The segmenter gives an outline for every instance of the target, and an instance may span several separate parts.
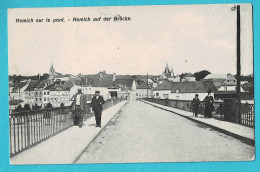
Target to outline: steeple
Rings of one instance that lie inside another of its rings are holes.
[[[173,67],[171,70],[171,77],[174,77]]]
[[[55,78],[55,70],[53,66],[53,64],[51,61],[51,66],[49,70],[49,79],[51,80]]]

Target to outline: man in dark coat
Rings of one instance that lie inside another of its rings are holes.
[[[193,110],[194,115],[195,113],[195,118],[196,116],[197,118],[199,109],[200,101],[198,97],[200,95],[196,94],[195,93],[195,97],[192,102]]]
[[[208,90],[208,94],[204,99],[205,104],[205,108],[204,115],[205,113],[205,118],[211,118],[212,116],[212,112],[214,109],[214,105],[213,107],[214,100],[212,96],[211,95],[211,90]]]
[[[78,92],[74,95],[73,96],[71,99],[73,101],[73,105],[72,106],[73,110],[75,113],[74,125],[78,125],[81,128],[83,124],[83,113],[82,113],[86,108],[86,98],[85,94],[83,94],[81,89],[78,89]]]
[[[99,95],[99,93],[101,92],[97,91],[96,90],[95,95],[92,99],[91,104],[92,110],[94,111],[96,122],[96,127],[101,127],[101,117],[103,108],[102,105],[104,104],[104,100],[102,96]]]

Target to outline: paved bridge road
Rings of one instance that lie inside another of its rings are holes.
[[[241,141],[204,126],[193,122],[178,115],[155,107],[147,104],[140,101],[132,100],[124,106],[118,114],[112,119],[104,130],[100,134],[82,154],[76,163],[112,163],[135,162],[172,162],[195,161],[209,161],[252,160],[254,157],[254,147],[241,142]]]

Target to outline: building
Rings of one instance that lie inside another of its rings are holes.
[[[29,83],[30,82],[24,81],[22,81],[22,82],[14,84],[10,87],[9,88],[10,92],[9,93],[9,99],[12,100],[24,100],[24,90],[28,87]]]
[[[196,79],[193,74],[189,73],[185,75],[181,78],[182,83],[183,82],[196,81]]]
[[[24,102],[25,104],[29,104],[32,108],[32,105],[35,105],[36,102],[34,101],[36,100],[35,97],[35,88],[37,88],[37,87],[40,83],[40,81],[36,80],[31,80],[29,83],[28,87],[25,89],[23,94],[24,96]]]
[[[54,86],[54,84],[50,84],[44,88],[43,91],[43,107],[45,107],[50,101],[50,91]]]
[[[52,63],[51,62],[51,66],[49,70],[49,80],[53,80],[58,77],[62,77],[62,74],[55,71],[55,70]]]
[[[151,98],[153,94],[152,89],[152,88],[149,84],[142,82],[141,84],[136,87],[136,98],[147,98],[145,97]]]
[[[216,92],[214,85],[212,81],[192,81],[188,82],[173,82],[172,84],[171,93],[169,97],[170,99],[181,100],[194,100],[192,99],[196,96],[194,95],[197,94],[199,95],[199,99],[202,100],[206,97],[208,93],[206,92],[209,90],[211,90],[214,95],[215,90]]]
[[[169,96],[171,92],[172,83],[174,82],[166,80],[164,82],[159,85],[157,86],[159,87],[154,88],[153,91],[153,97],[156,98],[162,99],[169,98]]]
[[[48,86],[49,85],[49,81],[45,80],[44,80],[40,82],[39,83],[34,89],[35,103],[36,104],[39,106],[45,107],[44,106],[43,96],[44,94],[44,88]]]
[[[166,66],[163,72],[160,77],[161,78],[165,79],[165,78],[169,79],[167,78],[174,78],[174,75],[173,68],[170,70],[167,62],[166,65]]]
[[[136,92],[137,84],[135,79],[117,79],[112,83],[112,87],[117,88],[119,88],[118,95],[118,97],[124,97],[126,99],[135,99],[136,97]]]
[[[116,79],[116,74],[108,74],[104,71],[102,72],[97,73],[99,74],[91,75],[81,75],[81,80],[80,84],[79,84],[82,89],[83,93],[87,95],[88,96],[93,97],[95,93],[95,91],[100,91],[100,95],[102,95],[105,100],[118,97],[118,91],[119,91],[118,87],[113,87],[113,83]]]
[[[50,103],[51,103],[53,107],[60,107],[63,102],[64,107],[65,106],[69,106],[71,105],[71,101],[70,101],[73,95],[76,94],[77,90],[78,90],[79,86],[75,85],[75,83],[71,82],[67,82],[63,84],[55,84],[55,85],[50,87],[49,90],[49,97]],[[47,99],[45,100],[48,100],[48,96],[46,96]],[[47,89],[44,90],[48,91]]]

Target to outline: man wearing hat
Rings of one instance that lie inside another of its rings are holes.
[[[73,111],[75,112],[75,116],[74,125],[78,125],[80,129],[82,127],[83,123],[83,116],[82,112],[85,110],[86,106],[86,98],[85,94],[82,93],[82,90],[83,89],[79,88],[77,93],[74,95],[73,96],[71,99],[73,102]]]
[[[212,116],[212,112],[214,109],[214,105],[213,107],[214,100],[212,96],[211,95],[211,91],[210,89],[206,92],[208,92],[208,94],[204,99],[205,105],[205,109],[204,114],[205,112],[205,118],[211,118]]]
[[[200,95],[196,94],[195,93],[195,97],[192,102],[193,110],[194,115],[195,113],[195,118],[196,116],[197,118],[199,109],[200,101],[198,97]]]
[[[99,95],[100,92],[99,91],[95,91],[95,95],[92,99],[91,104],[92,110],[94,111],[96,122],[96,127],[101,127],[101,117],[103,108],[102,105],[104,104],[104,100],[102,96]]]

